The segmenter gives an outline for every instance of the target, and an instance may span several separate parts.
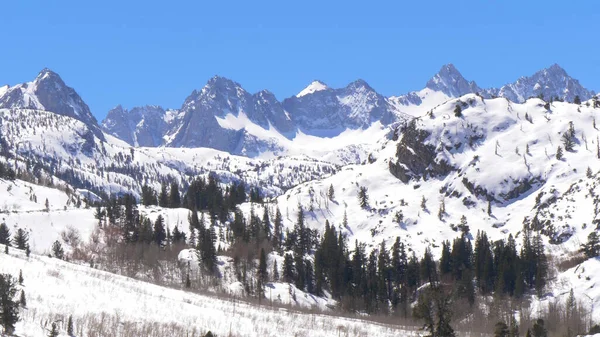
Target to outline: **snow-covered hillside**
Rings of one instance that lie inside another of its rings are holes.
[[[373,153],[374,162],[361,165],[349,165],[330,177],[301,184],[277,198],[278,206],[287,213],[288,226],[293,226],[299,205],[313,210],[307,217],[307,222],[315,228],[321,228],[327,219],[339,226],[346,212],[349,226],[345,229],[350,238],[370,243],[374,246],[384,240],[391,244],[398,235],[420,253],[429,243],[438,244],[443,240],[461,235],[456,229],[464,214],[472,233],[483,229],[494,239],[506,238],[508,234],[517,234],[526,222],[542,226],[552,249],[575,251],[596,226],[599,161],[597,151],[599,134],[594,121],[597,111],[591,102],[580,105],[558,102],[548,105],[538,99],[529,100],[522,105],[501,98],[488,100],[472,94],[451,100],[433,109],[406,128],[398,130],[398,140],[384,140],[379,151]],[[571,121],[574,125],[576,142],[573,151],[565,151],[561,138],[568,129]],[[361,186],[368,188],[369,208],[359,207],[358,191]],[[328,186],[335,187],[335,199],[327,200]],[[564,158],[556,159],[558,146],[563,146]],[[454,112],[458,103],[463,115],[458,118]],[[440,220],[439,211],[443,204],[445,208]],[[398,222],[398,214],[402,214],[402,221]]]
[[[373,323],[362,319],[342,318],[287,309],[271,308],[270,303],[265,301],[262,305],[251,305],[233,297],[220,299],[215,297],[166,288],[55,259],[32,254],[28,259],[23,252],[12,249],[10,255],[0,254],[0,273],[7,273],[16,276],[22,271],[24,282],[22,287],[27,297],[27,307],[22,312],[22,321],[17,324],[17,336],[36,337],[46,335],[52,322],[59,322],[64,337],[67,317],[72,315],[76,335],[113,336],[203,336],[208,330],[218,336],[336,336],[340,334],[346,336],[414,336],[418,335],[402,327]]]

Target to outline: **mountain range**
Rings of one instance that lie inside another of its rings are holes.
[[[237,82],[218,76],[211,78],[204,87],[191,93],[178,109],[166,109],[159,106],[149,105],[127,109],[119,105],[109,111],[105,119],[99,124],[81,97],[63,82],[59,75],[48,69],[42,70],[34,81],[0,88],[0,108],[24,108],[49,111],[79,120],[88,126],[92,133],[100,139],[104,139],[104,132],[120,139],[133,146],[150,147],[162,146],[191,148],[206,147],[241,155],[253,157],[266,152],[285,155],[288,143],[301,134],[319,137],[335,137],[347,130],[364,130],[376,125],[383,127],[408,121],[415,111],[423,112],[446,101],[470,93],[478,93],[484,97],[504,97],[519,104],[531,97],[541,97],[571,101],[577,96],[582,100],[590,99],[595,93],[585,88],[556,64],[498,88],[481,89],[474,81],[467,81],[453,64],[446,64],[427,82],[424,89],[397,96],[387,97],[380,94],[363,80],[354,81],[343,88],[333,89],[316,79],[298,94],[280,101],[267,89],[254,94],[249,93]]]

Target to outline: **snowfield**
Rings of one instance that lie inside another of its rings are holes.
[[[88,330],[99,329],[97,321],[104,320],[104,334],[96,332],[93,336],[133,336],[149,326],[154,327],[155,333],[143,336],[189,336],[198,336],[210,331],[219,336],[339,336],[417,336],[418,333],[395,326],[380,324],[358,319],[334,317],[320,314],[304,313],[288,309],[270,308],[266,300],[262,306],[244,303],[234,298],[224,299],[166,288],[55,259],[32,254],[28,259],[22,251],[11,249],[10,255],[0,254],[0,273],[8,273],[16,276],[22,269],[24,280],[24,289],[27,296],[27,308],[22,312],[23,320],[17,326],[17,335],[23,337],[38,337],[44,335],[43,327],[53,321],[66,321],[67,316],[72,315],[75,326],[76,335],[88,335]]]

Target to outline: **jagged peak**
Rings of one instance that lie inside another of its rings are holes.
[[[43,68],[38,74],[34,82],[38,82],[49,79],[53,79],[57,81],[59,81],[64,84],[64,83],[58,73],[55,72],[48,68]]]
[[[300,97],[320,91],[327,90],[329,87],[323,82],[319,80],[313,80],[310,84],[297,94],[296,97]]]
[[[346,89],[354,90],[358,89],[363,88],[369,91],[374,91],[374,90],[365,80],[361,79],[358,79],[350,83],[346,86]]]
[[[438,85],[439,83],[451,84],[446,82],[451,82],[455,83],[458,81],[467,81],[460,72],[452,63],[448,63],[440,68],[440,69],[427,83],[427,87]]]
[[[442,66],[438,72],[427,82],[426,87],[432,90],[440,91],[451,97],[458,97],[468,93],[479,91],[477,84],[473,81],[467,81],[456,67],[451,62]]]

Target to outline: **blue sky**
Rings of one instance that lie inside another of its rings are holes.
[[[117,1],[26,0],[3,2],[0,59],[0,84],[12,85],[32,80],[42,68],[48,67],[59,73],[68,85],[74,87],[101,120],[111,107],[122,104],[126,107],[149,104],[178,108],[193,89],[201,88],[209,78],[217,74],[235,80],[252,93],[267,88],[280,99],[294,95],[314,79],[319,79],[333,87],[340,87],[360,77],[383,95],[400,94],[422,88],[430,77],[445,63],[454,63],[467,79],[476,81],[482,87],[499,86],[557,62],[585,86],[596,91],[600,89],[599,47],[594,45],[600,20],[594,1],[578,1],[577,5],[554,1],[331,1]]]

